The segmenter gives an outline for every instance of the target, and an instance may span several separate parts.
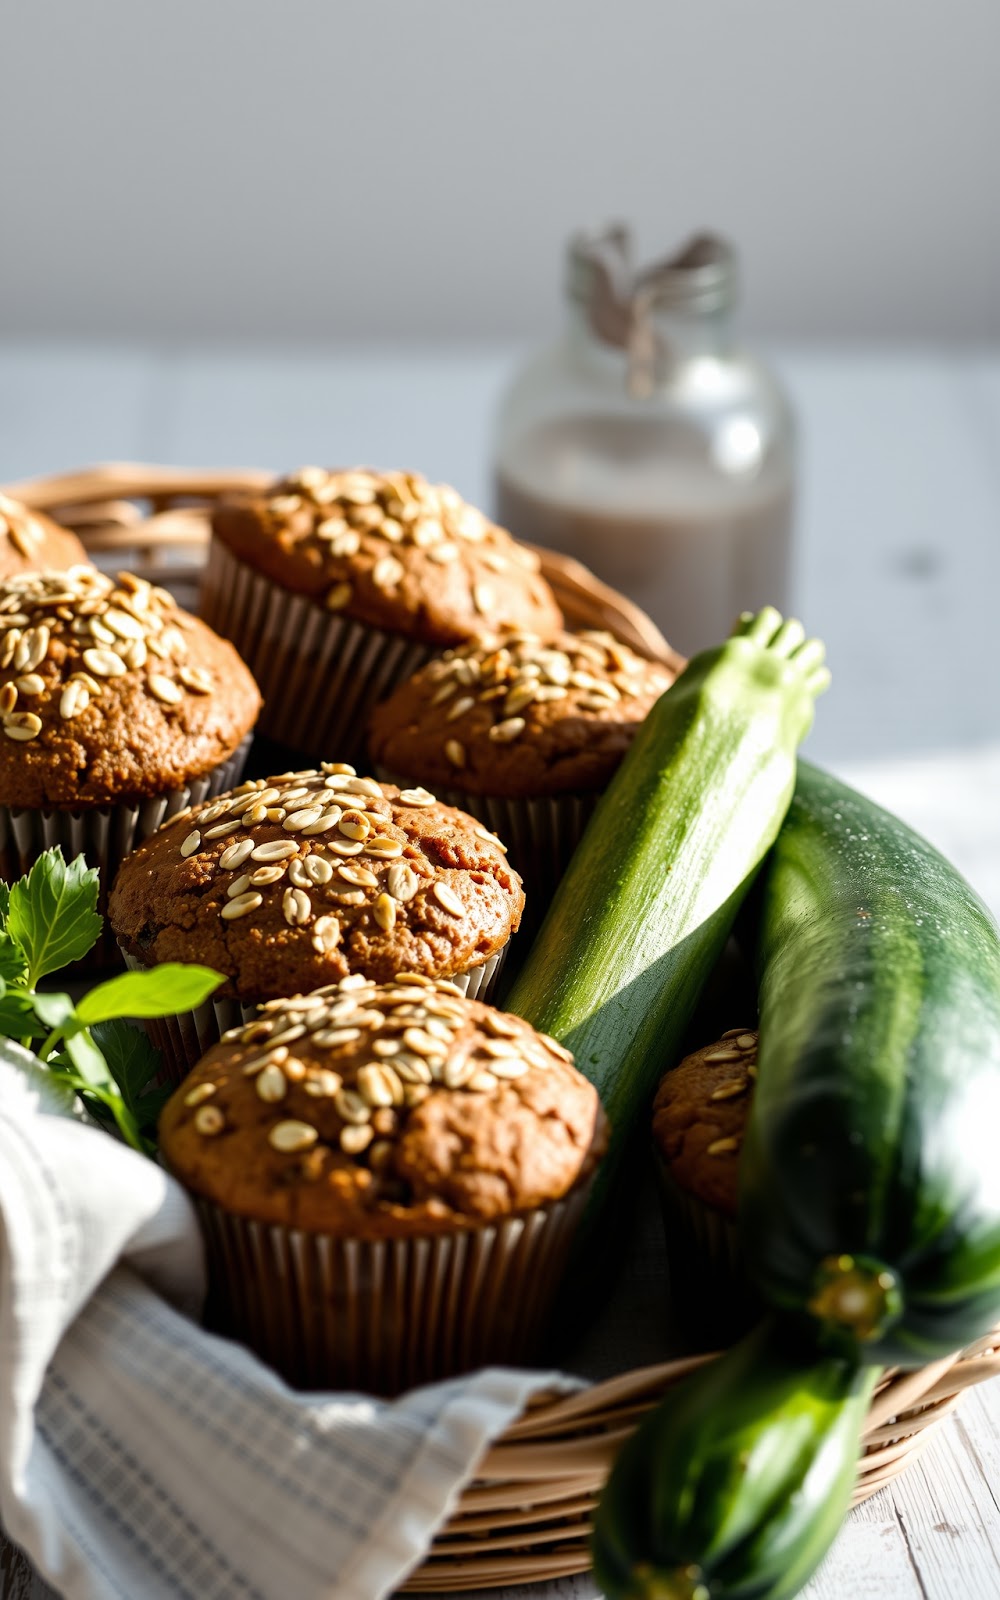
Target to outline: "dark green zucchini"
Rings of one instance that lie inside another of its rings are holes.
[[[592,1548],[595,1576],[607,1600],[779,1600],[796,1594],[827,1551],[848,1508],[860,1450],[860,1435],[876,1373],[834,1358],[819,1359],[788,1347],[778,1327],[765,1322],[729,1351],[671,1390],[622,1450],[607,1482],[596,1514]]]
[[[780,826],[793,790],[797,747],[812,722],[815,697],[829,682],[821,644],[770,608],[742,619],[732,639],[696,657],[651,711],[587,827],[506,1006],[572,1049],[578,1067],[597,1087],[611,1122],[611,1146],[598,1174],[589,1216],[596,1218],[636,1122],[645,1115],[659,1077],[674,1055],[698,995],[728,936],[743,897]]]
[[[948,1353],[985,1333],[1000,1315],[1000,937],[990,914],[966,882],[930,845],[895,818],[831,777],[802,764],[793,802],[763,880],[757,954],[760,988],[759,1076],[741,1162],[740,1224],[747,1270],[768,1305],[810,1319],[827,1347],[873,1363],[915,1365]]]

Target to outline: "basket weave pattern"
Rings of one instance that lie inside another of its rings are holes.
[[[459,1590],[557,1578],[581,1572],[589,1567],[588,1540],[596,1500],[616,1453],[641,1419],[677,1383],[711,1356],[701,1355],[622,1374],[567,1397],[540,1397],[487,1453],[425,1561],[404,1586],[409,1593]],[[4,486],[4,491],[48,513],[76,531],[101,565],[122,567],[175,589],[183,603],[193,604],[208,545],[208,510],[221,494],[268,484],[272,475],[261,471],[201,472],[120,463]],[[954,1409],[964,1389],[1000,1374],[1000,1328],[958,1354],[915,1371],[887,1374],[873,1398],[859,1463],[855,1502],[868,1498],[900,1473]],[[643,612],[569,559],[542,550],[542,568],[572,628],[608,629],[634,648],[679,670],[684,665]]]

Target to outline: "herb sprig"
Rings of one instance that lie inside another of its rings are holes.
[[[147,1155],[156,1149],[150,1134],[167,1092],[152,1086],[160,1059],[144,1034],[124,1021],[128,1018],[152,1018],[198,1007],[224,982],[222,976],[208,967],[167,963],[144,972],[125,972],[93,987],[76,1004],[68,993],[38,990],[37,985],[53,973],[83,958],[99,937],[103,921],[97,910],[99,876],[80,855],[68,864],[57,846],[39,856],[28,873],[12,886],[0,884],[0,1035],[15,1039],[32,1051],[57,1081],[76,1094],[99,1120],[112,1125],[129,1145]]]

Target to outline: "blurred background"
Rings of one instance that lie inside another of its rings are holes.
[[[993,647],[1000,576],[1000,209],[998,193],[1000,12],[995,0],[753,0],[666,6],[654,0],[509,0],[501,7],[457,1],[175,0],[166,8],[135,0],[39,0],[6,8],[0,35],[0,482],[109,457],[286,468],[308,461],[414,466],[494,506],[500,399],[567,325],[565,250],[571,235],[622,219],[633,225],[642,263],[671,253],[700,229],[722,234],[740,253],[739,299],[725,314],[759,356],[752,382],[776,387],[765,406],[728,397],[758,442],[726,469],[735,494],[769,463],[783,391],[795,418],[787,439],[795,521],[786,597],[827,641],[837,685],[824,707],[811,749],[832,762],[911,758],[961,745],[986,764],[963,788],[993,806],[994,750],[1000,748],[1000,684]],[[660,406],[664,461],[682,458],[710,371],[702,364],[699,388]],[[625,354],[599,380],[625,395]],[[634,419],[639,403],[630,392],[615,413]]]

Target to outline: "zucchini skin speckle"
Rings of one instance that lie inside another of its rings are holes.
[[[651,710],[587,827],[506,1006],[573,1051],[577,1067],[596,1085],[611,1125],[610,1147],[595,1180],[583,1232],[584,1238],[607,1202],[634,1129],[647,1116],[657,1082],[676,1055],[686,1023],[730,932],[740,904],[779,829],[794,788],[797,747],[812,723],[815,698],[829,683],[820,642],[805,638],[801,625],[769,609],[743,618],[729,641],[696,657]]]
[[[991,915],[967,883],[929,844],[898,820],[832,777],[802,763],[793,801],[764,875],[756,954],[760,986],[759,1077],[741,1162],[740,1226],[746,1267],[767,1304],[810,1322],[826,1348],[874,1365],[916,1365],[947,1354],[987,1332],[1000,1312],[1000,936]]]

